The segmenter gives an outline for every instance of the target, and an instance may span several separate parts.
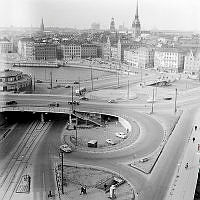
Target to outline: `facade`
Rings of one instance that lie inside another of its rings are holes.
[[[173,72],[183,72],[184,66],[184,53],[182,50],[175,48],[158,48],[155,50],[154,61],[154,68],[160,71]]]
[[[82,44],[81,47],[81,58],[90,58],[88,57],[92,58],[96,58],[97,56],[97,46],[94,44]]]
[[[133,32],[132,33],[134,38],[138,38],[141,34],[141,27],[139,19],[138,10],[138,1],[137,4],[135,18],[132,24],[132,28]]]
[[[0,54],[5,53],[9,53],[13,52],[13,43],[8,41],[0,41]]]
[[[105,45],[104,43],[102,54],[103,54],[102,58],[103,56],[103,59],[109,61],[107,60],[111,60],[111,44],[109,36],[107,39],[107,43]]]
[[[1,71],[0,74],[0,91],[22,91],[33,88],[32,87],[32,81],[31,77],[26,74],[23,74],[23,73],[19,71],[10,70],[6,69],[8,70]]]
[[[144,46],[133,49],[126,49],[124,52],[124,62],[130,65],[138,68],[142,68],[144,69],[149,68],[153,68],[154,64],[154,49],[150,47],[147,47]]]
[[[57,51],[57,45],[52,43],[46,42],[42,42],[40,43],[34,43],[34,48],[35,60],[56,60],[57,56],[56,49]]]
[[[117,30],[115,30],[115,25],[114,18],[111,19],[110,28],[110,32],[113,33]]]
[[[79,58],[77,59],[81,58],[81,44],[77,42],[73,41],[67,41],[65,42],[61,45],[61,47],[63,52],[63,56],[64,60],[72,59],[77,58],[75,59]]]
[[[200,49],[196,49],[195,51],[190,50],[186,55],[185,57],[184,66],[184,72],[192,75],[198,74],[199,76],[200,70]]]

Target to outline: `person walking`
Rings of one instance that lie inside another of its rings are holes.
[[[80,195],[83,194],[84,194],[84,188],[81,184],[81,188]]]
[[[193,137],[193,144],[195,140],[195,137]]]
[[[197,125],[195,125],[195,132],[197,129]]]
[[[185,168],[186,169],[188,169],[188,163],[186,163]]]

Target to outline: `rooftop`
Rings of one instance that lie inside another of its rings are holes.
[[[0,75],[1,79],[3,77],[14,77],[20,74],[22,74],[22,72],[20,71],[18,71],[6,69],[4,71],[0,71]]]

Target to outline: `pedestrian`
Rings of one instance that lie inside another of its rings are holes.
[[[86,185],[85,185],[83,190],[83,194],[87,194],[86,187]]]
[[[197,129],[197,125],[195,125],[195,132]]]
[[[193,137],[193,143],[195,141],[195,137]]]
[[[188,163],[186,163],[185,168],[186,169],[188,169]]]
[[[107,186],[106,182],[104,185],[104,189],[106,193]]]
[[[83,194],[84,194],[84,188],[81,184],[81,188],[80,195]]]

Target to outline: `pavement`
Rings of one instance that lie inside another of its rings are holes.
[[[199,136],[200,130],[200,123],[198,120],[200,117],[200,112],[196,117],[195,121],[194,122],[194,128],[192,129],[190,137],[188,139],[187,143],[177,166],[177,168],[171,183],[171,185],[167,194],[165,200],[186,200],[193,199],[194,197],[196,186],[197,181],[198,177],[199,168],[200,152],[200,148],[198,151],[198,146],[200,143],[200,134]],[[195,126],[197,126],[197,128],[195,131]],[[187,164],[188,162],[188,167],[186,166]],[[195,140],[192,139],[195,138]]]

